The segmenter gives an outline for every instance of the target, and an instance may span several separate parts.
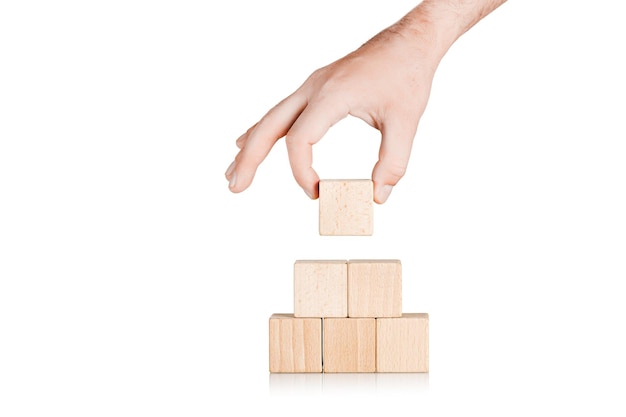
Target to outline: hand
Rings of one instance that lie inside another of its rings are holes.
[[[296,181],[310,198],[317,199],[319,178],[312,166],[312,146],[320,140],[331,126],[349,115],[356,116],[380,131],[382,136],[378,160],[373,169],[374,199],[379,205],[386,201],[393,188],[406,172],[413,142],[419,121],[426,107],[435,70],[444,53],[454,40],[491,9],[479,8],[481,1],[465,5],[466,14],[459,14],[459,9],[445,8],[441,2],[425,1],[397,23],[380,33],[352,53],[314,72],[297,90],[274,107],[235,142],[240,150],[225,173],[231,192],[240,192],[249,187],[258,167],[278,140],[284,136],[291,168]],[[494,8],[503,0],[482,0]]]
[[[381,204],[386,200],[392,188],[405,173],[418,123],[426,105],[434,72],[434,65],[412,48],[409,40],[399,33],[387,30],[344,58],[314,72],[302,86],[272,109],[256,124],[236,141],[240,151],[226,174],[232,192],[241,192],[249,186],[259,165],[279,138],[285,137],[291,168],[297,182],[310,198],[317,198],[319,177],[312,167],[312,145],[318,142],[332,125],[349,115],[358,117],[382,133],[379,159],[372,172],[375,201]]]

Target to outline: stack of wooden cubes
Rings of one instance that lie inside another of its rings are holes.
[[[270,373],[321,373],[398,372],[428,372],[428,337],[429,319],[427,313],[402,313],[402,269],[400,259],[333,259],[329,260],[296,260],[294,266],[294,314],[273,314],[269,321],[269,345]],[[373,184],[368,180],[321,180],[320,185],[320,235],[372,235]]]

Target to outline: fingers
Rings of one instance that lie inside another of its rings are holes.
[[[298,117],[306,105],[306,99],[300,95],[293,94],[281,102],[267,113],[263,118],[236,141],[240,151],[224,174],[229,181],[229,189],[233,192],[238,193],[248,188],[253,179],[257,169],[278,139],[282,138]]]
[[[306,98],[298,94],[294,94],[286,99],[271,110],[256,124],[250,128],[247,132],[237,139],[236,144],[241,150],[226,171],[225,175],[229,182],[229,189],[233,192],[240,192],[248,188],[252,181],[258,167],[265,158],[278,139],[285,136],[291,169],[297,182],[311,199],[317,199],[319,177],[312,167],[312,145],[318,142],[333,124],[347,116],[348,112],[347,106],[338,102],[330,103],[319,101],[311,103],[307,106]]]
[[[311,199],[318,198],[318,191],[319,176],[312,167],[312,146],[320,140],[330,128],[334,124],[348,115],[348,107],[339,102],[330,102],[326,100],[311,103],[305,108],[289,130],[285,139],[292,172],[297,182]]]
[[[236,140],[236,145],[240,150],[244,147],[248,137],[253,130],[258,126],[259,122],[257,122],[251,127],[242,135]]]
[[[380,204],[384,203],[388,198],[393,188],[404,175],[407,168],[413,141],[417,127],[409,123],[405,120],[398,120],[393,122],[388,121],[381,127],[382,139],[379,154],[379,159],[375,165],[372,174],[372,179],[374,183],[374,201]]]
[[[248,188],[259,166],[279,138],[285,137],[290,164],[295,180],[311,199],[318,199],[318,189],[319,177],[312,166],[313,159],[312,152],[313,145],[319,141],[333,125],[348,115],[349,111],[346,105],[337,100],[318,100],[307,104],[305,96],[294,94],[281,102],[266,114],[263,118],[236,141],[241,150],[228,168],[225,175],[229,182],[229,187],[232,192],[240,192]],[[374,201],[380,204],[386,202],[393,188],[404,175],[407,168],[417,124],[408,122],[406,118],[394,118],[383,123],[381,127],[382,139],[379,154],[379,159],[372,172],[372,179],[374,183]]]

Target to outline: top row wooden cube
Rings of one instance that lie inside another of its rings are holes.
[[[365,179],[345,179],[343,180],[320,180],[319,185],[319,233],[323,236],[371,236],[373,232],[373,181]]]

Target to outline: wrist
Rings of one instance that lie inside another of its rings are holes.
[[[413,41],[423,55],[427,56],[436,63],[440,61],[451,46],[459,37],[506,0],[451,0],[447,1],[433,0],[424,0],[394,25],[390,29]]]

